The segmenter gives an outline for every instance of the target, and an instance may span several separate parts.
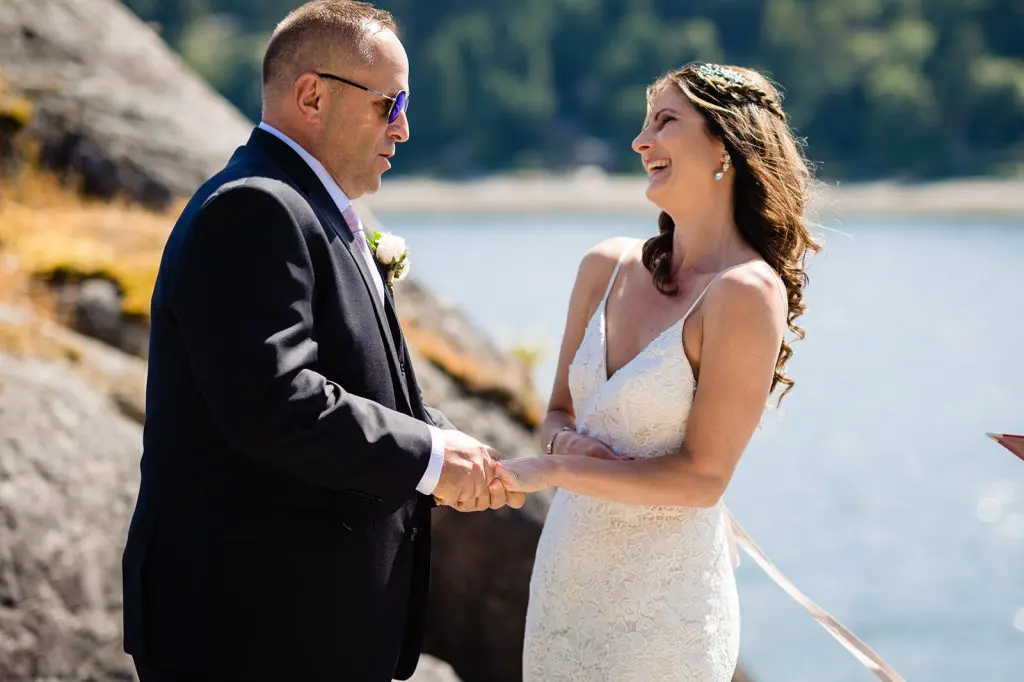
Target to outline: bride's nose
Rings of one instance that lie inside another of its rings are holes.
[[[631,146],[636,153],[641,154],[648,150],[652,147],[652,138],[647,127],[645,127],[634,139]]]

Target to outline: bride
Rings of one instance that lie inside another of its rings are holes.
[[[736,666],[739,646],[739,611],[723,493],[774,389],[794,385],[782,371],[792,351],[784,338],[785,328],[802,337],[794,321],[803,311],[804,255],[818,249],[803,220],[813,176],[782,110],[779,93],[759,73],[743,68],[694,63],[664,76],[648,88],[647,120],[633,144],[649,176],[647,198],[660,208],[659,234],[643,242],[619,238],[598,244],[583,257],[571,298],[555,381],[542,436],[548,455],[499,463],[497,472],[507,489],[528,492],[557,486],[537,551],[531,582],[524,651],[524,680],[729,682]]]

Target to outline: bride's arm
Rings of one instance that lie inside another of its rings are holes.
[[[554,453],[615,457],[614,453],[604,444],[576,433],[575,414],[568,382],[568,368],[582,341],[585,331],[598,301],[604,292],[615,265],[623,251],[636,243],[633,239],[612,238],[593,246],[581,260],[570,299],[548,410],[539,434],[541,451],[546,453],[553,440]]]
[[[766,405],[785,326],[785,306],[779,294],[778,284],[765,273],[744,268],[730,272],[711,288],[705,300],[700,360],[700,378],[689,416],[683,450],[660,458],[616,461],[560,456],[510,461],[498,467],[507,487],[528,492],[549,486],[557,486],[576,493],[629,504],[650,505],[712,506],[720,499]]]

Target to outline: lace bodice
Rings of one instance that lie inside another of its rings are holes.
[[[605,312],[607,294],[587,326],[583,340],[569,368],[569,385],[578,417],[578,428],[580,432],[605,440],[615,451],[639,457],[656,457],[676,450],[682,445],[694,384],[693,372],[682,348],[681,335],[685,317],[667,328],[632,359],[609,378],[607,364],[607,332]]]
[[[554,497],[537,551],[532,579],[524,656],[524,680],[659,681],[729,682],[735,669],[739,639],[739,615],[724,508],[721,503],[711,508],[628,505],[591,498],[559,490]],[[703,291],[686,315],[659,335],[628,363],[608,377],[606,302],[626,252],[615,268],[602,300],[588,324],[568,373],[578,430],[608,444],[613,450],[637,457],[659,457],[680,449],[683,441],[696,381],[682,346],[682,326],[708,289]]]

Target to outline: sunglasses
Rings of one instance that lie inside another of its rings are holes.
[[[388,125],[393,124],[401,114],[408,110],[408,94],[405,90],[401,90],[394,96],[388,95],[375,89],[368,87],[347,79],[328,73],[314,72],[318,77],[334,80],[360,89],[371,93],[388,100],[390,104],[386,114]]]

